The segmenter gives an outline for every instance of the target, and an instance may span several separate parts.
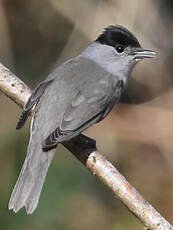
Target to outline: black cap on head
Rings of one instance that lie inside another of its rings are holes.
[[[128,30],[122,26],[118,25],[112,25],[108,27],[104,29],[104,31],[96,40],[96,41],[101,43],[102,44],[108,45],[110,46],[117,47],[117,45],[121,45],[125,47],[129,46],[134,47],[141,47],[139,42],[135,36]]]

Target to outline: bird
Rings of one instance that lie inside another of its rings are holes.
[[[57,68],[43,81],[36,87],[23,109],[22,113],[17,124],[16,129],[22,128],[30,114],[33,110],[30,128],[30,138],[24,163],[9,201],[9,208],[16,212],[25,207],[27,214],[33,213],[38,204],[41,192],[49,166],[54,156],[57,146],[62,143],[76,137],[91,126],[103,120],[109,113],[119,102],[122,94],[127,87],[130,75],[136,63],[145,58],[152,58],[156,56],[156,52],[142,48],[137,38],[127,29],[120,25],[110,25],[87,47],[77,56],[68,60]]]

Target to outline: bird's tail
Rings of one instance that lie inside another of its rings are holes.
[[[55,149],[51,150],[47,152],[43,152],[41,145],[38,140],[34,140],[34,141],[31,140],[28,147],[27,154],[26,158],[21,171],[18,179],[12,193],[9,203],[9,209],[13,209],[15,213],[16,212],[18,211],[23,207],[25,207],[27,214],[31,214],[36,209],[39,199],[43,184],[50,164],[53,158],[55,151]]]

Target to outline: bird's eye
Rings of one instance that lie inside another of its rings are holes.
[[[122,53],[124,51],[124,47],[122,45],[118,45],[116,48],[116,50],[118,53]]]

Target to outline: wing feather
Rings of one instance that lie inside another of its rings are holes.
[[[98,83],[98,88],[90,95],[80,91],[80,90],[76,92],[78,93],[74,96],[70,105],[65,111],[61,122],[59,126],[44,140],[43,145],[43,149],[51,148],[56,145],[60,142],[66,141],[76,136],[83,131],[95,123],[101,120],[109,113],[113,106],[119,98],[120,94],[117,92],[114,98],[114,91],[113,84],[109,84],[109,82],[102,83],[102,88]],[[114,102],[111,100],[115,100]]]
[[[31,110],[38,102],[40,98],[44,92],[47,87],[54,79],[48,79],[44,81],[39,84],[35,89],[30,97],[28,101],[24,107],[24,108],[17,124],[16,129],[19,129],[23,127],[26,121],[30,114]]]

